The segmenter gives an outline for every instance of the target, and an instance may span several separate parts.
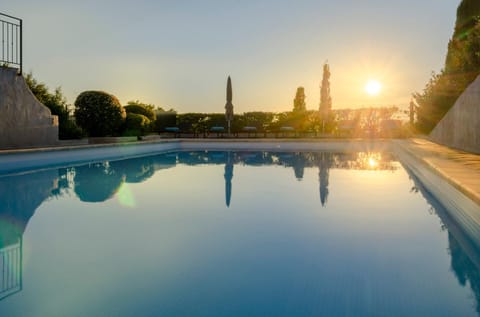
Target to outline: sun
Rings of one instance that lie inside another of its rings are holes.
[[[382,86],[380,82],[376,80],[369,80],[365,85],[365,90],[369,95],[374,96],[378,95],[381,92]]]

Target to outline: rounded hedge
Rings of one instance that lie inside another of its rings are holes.
[[[127,113],[126,120],[126,130],[131,132],[134,131],[136,135],[140,135],[147,131],[151,123],[151,121],[145,116],[141,114],[133,113]]]
[[[87,132],[89,136],[99,137],[104,136],[113,136],[119,133],[125,121],[126,115],[125,111],[116,97],[103,91],[85,91],[78,96],[75,102],[75,115],[76,123]]]
[[[133,113],[142,115],[146,117],[151,121],[155,121],[156,117],[156,115],[153,109],[148,108],[140,104],[129,104],[124,107],[127,113]]]

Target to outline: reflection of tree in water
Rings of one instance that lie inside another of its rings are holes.
[[[123,183],[140,183],[145,181],[154,175],[155,171],[175,166],[177,159],[176,155],[166,154],[161,155],[136,158],[116,161],[88,164],[83,166],[75,167],[73,181],[75,192],[81,201],[90,202],[101,202],[111,198],[117,193]]]
[[[305,167],[309,165],[309,160],[306,153],[300,153],[296,152],[294,153],[280,153],[276,154],[278,159],[278,163],[286,167],[292,167],[294,171],[295,176],[297,180],[303,180]]]
[[[305,154],[301,153],[295,153],[293,157],[292,163],[294,171],[295,176],[298,180],[303,180],[305,167],[307,165],[308,159]]]
[[[35,211],[58,187],[58,171],[51,170],[23,175],[0,177],[0,248],[6,246],[10,243],[16,242],[18,238],[22,235],[29,220],[33,215]]]
[[[218,164],[224,164],[225,160],[223,152],[205,151],[192,151],[190,152],[187,151],[183,152],[178,152],[178,162],[181,164],[190,165],[213,164],[217,163]],[[219,154],[220,153],[222,157],[220,159],[218,158]],[[215,158],[213,157],[218,156]]]
[[[329,172],[334,160],[333,153],[323,152],[316,155],[317,162],[319,170],[319,185],[320,199],[322,206],[325,206],[328,200],[329,188],[328,189],[329,183]]]
[[[480,315],[480,273],[479,269],[472,261],[455,238],[452,233],[448,232],[448,236],[449,246],[451,257],[451,266],[453,271],[459,282],[462,286],[466,286],[468,281],[471,288],[474,294],[476,301],[476,310]]]
[[[101,202],[106,200],[112,198],[119,189],[125,179],[125,176],[112,168],[109,162],[105,162],[103,163],[94,163],[82,166],[76,167],[75,166],[74,187],[75,192],[81,201],[88,202]]]
[[[230,189],[227,196],[231,198],[231,186],[228,182],[230,171],[234,164],[242,164],[250,166],[274,165],[280,165],[293,168],[295,176],[298,180],[303,179],[306,167],[319,167],[320,197],[323,206],[327,203],[329,192],[329,168],[354,169],[385,170],[394,170],[398,168],[393,162],[392,157],[387,154],[378,152],[343,153],[315,152],[281,152],[247,151],[232,152],[216,151],[183,151],[176,153],[167,153],[154,156],[91,164],[74,168],[74,174],[70,169],[70,175],[75,175],[70,183],[75,183],[75,192],[82,201],[97,202],[109,199],[116,193],[123,182],[132,183],[140,183],[152,177],[156,170],[173,167],[178,163],[188,165],[221,164],[227,164],[224,177]],[[60,177],[61,182],[67,181],[64,177]]]
[[[117,172],[125,175],[125,181],[128,183],[139,183],[143,182],[154,175],[155,171],[153,163],[151,157],[140,157],[142,158],[137,158],[110,162],[110,168]]]
[[[452,218],[448,211],[429,193],[418,179],[410,170],[406,169],[414,184],[410,192],[416,194],[420,193],[430,204],[432,213],[440,217],[442,230],[447,230],[450,254],[451,258],[451,268],[455,275],[458,281],[462,286],[466,287],[468,282],[476,300],[476,311],[480,314],[480,246],[476,245],[475,243]]]
[[[224,176],[225,182],[225,190],[226,206],[228,207],[230,206],[232,190],[232,185],[233,171],[234,167],[232,153],[228,152],[226,157],[225,170]]]
[[[269,152],[237,152],[235,156],[235,163],[241,163],[245,165],[252,166],[256,166],[269,165],[273,164],[273,154]]]

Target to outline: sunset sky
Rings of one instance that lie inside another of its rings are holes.
[[[224,112],[227,76],[232,76],[234,112],[259,111],[284,111],[293,109],[293,100],[297,86],[304,86],[307,99],[307,109],[318,109],[323,64],[328,60],[332,74],[331,87],[334,108],[368,106],[407,105],[413,91],[421,91],[433,71],[439,71],[443,66],[448,42],[452,34],[459,0],[400,0],[396,1],[374,0],[287,0],[215,0],[103,1],[17,0],[3,3],[0,12],[20,17],[24,20],[24,69],[52,88],[60,86],[72,105],[78,94],[86,90],[103,90],[116,95],[124,105],[130,100],[138,100],[182,112]],[[383,85],[380,94],[374,97],[365,92],[365,84],[373,78]]]

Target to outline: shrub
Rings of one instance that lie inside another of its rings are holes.
[[[85,91],[78,96],[75,102],[75,116],[77,124],[86,131],[89,136],[108,136],[117,135],[124,123],[126,115],[125,111],[116,97],[105,92],[99,91]]]
[[[127,113],[126,120],[125,129],[125,133],[129,135],[138,135],[136,136],[142,135],[147,131],[150,125],[151,121],[145,116],[141,114],[133,113]]]
[[[155,121],[156,117],[155,110],[154,112],[154,107],[151,105],[144,104],[138,101],[131,101],[124,107],[127,113],[131,113],[140,114],[146,117],[151,121]]]
[[[201,124],[207,116],[206,114],[200,113],[184,113],[186,114],[181,114],[177,116],[177,126],[179,127],[180,131],[193,132],[204,132],[203,127]]]

